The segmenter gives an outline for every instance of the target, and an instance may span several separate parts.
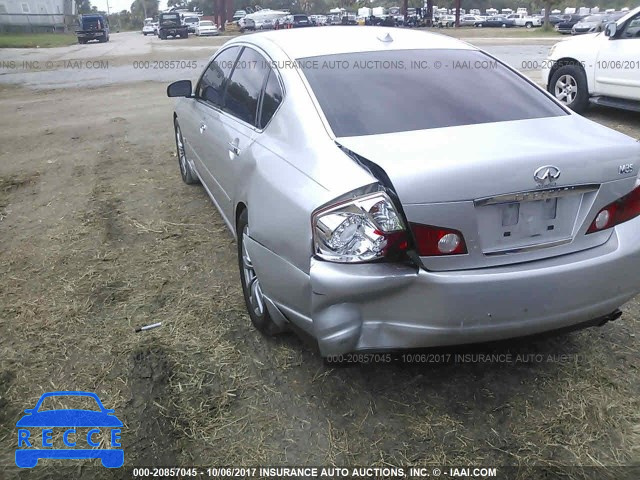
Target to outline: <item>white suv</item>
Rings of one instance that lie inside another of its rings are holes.
[[[636,111],[640,111],[640,7],[637,7],[616,22],[608,24],[603,32],[578,36],[558,43],[551,48],[542,72],[542,79],[548,91],[560,101],[576,112],[584,111],[590,103]]]

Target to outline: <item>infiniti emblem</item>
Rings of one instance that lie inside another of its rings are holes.
[[[561,173],[557,167],[550,165],[539,167],[535,172],[533,176],[535,181],[541,186],[554,183],[559,177]]]

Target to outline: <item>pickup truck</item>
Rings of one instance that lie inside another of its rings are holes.
[[[524,13],[513,13],[506,18],[514,20],[515,25],[517,26],[529,28],[542,26],[542,20],[538,17],[534,17]]]
[[[170,36],[174,37],[187,38],[188,36],[188,26],[182,22],[179,12],[166,12],[159,15],[158,36],[161,39],[166,39]]]
[[[541,77],[549,93],[568,107],[579,113],[587,109],[589,103],[640,112],[640,60],[638,56],[640,49],[640,6],[618,20],[607,24],[602,32],[576,36],[556,44],[550,49]]]
[[[101,43],[109,41],[109,24],[107,19],[101,14],[85,14],[79,16],[76,22],[75,33],[79,44],[85,44],[92,40],[97,40]]]

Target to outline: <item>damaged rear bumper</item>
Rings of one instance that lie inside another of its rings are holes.
[[[412,348],[465,344],[532,335],[567,328],[609,315],[640,291],[640,221],[634,220],[618,226],[604,245],[584,251],[539,261],[500,267],[460,271],[432,272],[396,264],[341,264],[312,260],[310,271],[312,328],[323,356],[336,355],[358,350]]]

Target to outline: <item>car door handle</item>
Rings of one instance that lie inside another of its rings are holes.
[[[240,153],[240,150],[237,145],[237,144],[233,142],[230,142],[228,143],[229,147],[229,151],[234,154],[237,155],[241,154]]]
[[[207,125],[203,123],[201,123],[199,129],[201,134],[202,134],[206,131],[207,127]]]

